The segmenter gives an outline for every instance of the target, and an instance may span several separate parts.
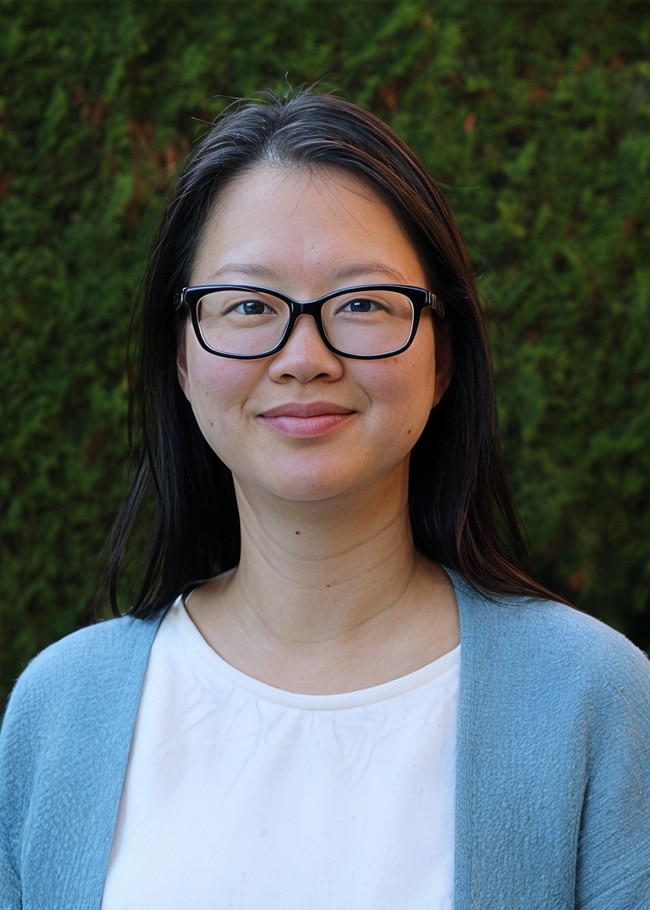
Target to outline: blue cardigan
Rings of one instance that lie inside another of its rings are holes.
[[[597,621],[557,603],[520,599],[498,600],[482,597],[453,575],[460,610],[462,651],[457,758],[456,875],[455,907],[460,910],[646,910],[650,907],[650,663],[625,638]],[[45,650],[24,672],[9,702],[0,737],[0,910],[91,910],[99,908],[129,750],[148,654],[161,617],[145,621],[126,617],[82,630]]]

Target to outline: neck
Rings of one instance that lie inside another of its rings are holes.
[[[314,639],[347,634],[398,600],[412,580],[418,561],[413,548],[406,502],[393,496],[389,502],[379,493],[375,493],[370,502],[283,503],[273,515],[265,511],[263,519],[244,496],[239,497],[242,528],[241,560],[233,582],[244,601],[269,614],[268,623],[284,636]]]
[[[423,666],[458,643],[457,616],[449,583],[443,572],[420,557],[412,546],[405,485],[397,496],[394,484],[365,497],[360,495],[352,502],[268,502],[252,501],[243,488],[237,487],[242,539],[240,566],[194,592],[187,609],[208,642],[230,663],[273,685],[304,692],[341,691],[373,685]]]

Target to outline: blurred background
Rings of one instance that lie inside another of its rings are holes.
[[[100,587],[102,552],[125,487],[128,469],[126,418],[131,377],[125,364],[130,315],[160,207],[178,162],[230,99],[317,81],[381,115],[414,147],[443,186],[468,241],[491,322],[504,444],[518,503],[529,532],[538,578],[582,608],[620,629],[646,650],[650,645],[650,4],[627,0],[257,0],[119,2],[2,0],[0,7],[0,382],[2,405],[0,464],[0,701],[26,662],[48,643],[79,626]]]

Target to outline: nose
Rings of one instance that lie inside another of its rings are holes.
[[[319,377],[331,381],[339,379],[343,372],[343,365],[340,358],[325,345],[313,316],[302,313],[297,319],[289,337],[283,348],[270,359],[269,374],[276,382],[292,378],[296,379],[300,382],[308,382]]]

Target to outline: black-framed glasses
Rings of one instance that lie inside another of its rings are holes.
[[[277,291],[249,285],[203,285],[184,288],[177,297],[176,308],[187,307],[198,340],[204,349],[215,355],[238,359],[257,359],[276,353],[285,345],[299,316],[306,314],[313,317],[324,344],[336,354],[353,359],[378,359],[393,356],[406,350],[412,342],[417,330],[422,310],[428,307],[440,318],[444,318],[444,307],[432,292],[424,288],[404,285],[368,285],[340,289],[313,300],[304,302],[297,301]]]

